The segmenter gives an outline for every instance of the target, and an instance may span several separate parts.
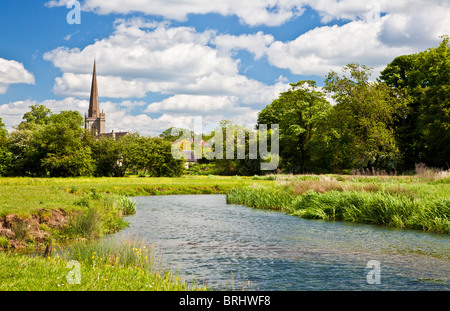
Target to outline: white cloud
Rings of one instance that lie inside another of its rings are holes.
[[[219,35],[214,38],[213,42],[220,52],[225,53],[229,53],[235,50],[246,50],[251,53],[255,54],[255,59],[259,59],[265,54],[267,46],[274,42],[274,37],[271,35],[265,35],[261,30],[255,34],[245,34],[240,36],[228,35]]]
[[[450,4],[442,1],[434,1],[433,5],[427,2],[418,0],[409,2],[370,1],[366,2],[347,0],[337,2],[332,0],[311,1],[310,6],[319,12],[325,22],[334,19],[346,19],[351,20],[343,25],[319,26],[290,41],[279,41],[271,40],[270,36],[259,33],[252,35],[231,36],[229,35],[219,36],[214,40],[219,50],[232,51],[242,49],[254,54],[256,58],[266,57],[270,64],[276,67],[290,70],[293,74],[306,75],[316,75],[324,77],[330,70],[338,71],[348,63],[355,62],[369,66],[374,68],[373,78],[377,77],[380,71],[397,56],[419,52],[438,43],[439,37],[450,30]],[[374,18],[377,8],[386,14],[382,17]]]
[[[33,100],[27,99],[27,100],[11,102],[7,104],[0,105],[0,116],[3,120],[7,129],[11,131],[13,127],[19,125],[23,120],[23,116],[26,112],[30,111],[30,106],[35,105],[41,104],[51,109],[53,113],[58,113],[62,111],[72,110],[79,111],[83,114],[88,110],[89,102],[85,100],[81,100],[76,98],[68,97],[61,100],[47,100],[40,102]]]
[[[188,110],[193,113],[216,112],[220,112],[232,108],[236,105],[237,97],[219,96],[193,95],[177,94],[162,101],[148,105],[145,111],[147,113],[163,112],[184,113]]]
[[[169,27],[167,23],[153,23],[139,19],[117,20],[115,32],[107,38],[97,41],[81,50],[77,48],[69,49],[62,46],[44,54],[44,58],[52,62],[63,71],[63,75],[55,80],[54,93],[63,96],[89,97],[92,61],[97,58],[97,72],[100,97],[121,98],[144,97],[151,91],[170,95],[175,94],[207,95],[214,96],[238,96],[240,102],[248,104],[266,104],[276,97],[285,84],[267,85],[239,74],[239,61],[234,59],[227,53],[221,53],[208,44],[216,38],[214,31],[196,32],[194,28],[182,27]],[[254,36],[255,45],[260,40],[273,41],[270,37],[259,33]],[[257,48],[247,47],[258,54]]]
[[[14,60],[7,60],[0,57],[0,94],[5,94],[10,84],[23,83],[30,84],[34,84],[35,80],[33,74],[26,70],[22,64]]]
[[[325,76],[331,70],[339,71],[342,67],[351,62],[355,62],[369,66],[374,67],[376,71],[381,69],[396,56],[413,52],[411,48],[397,47],[388,47],[378,40],[378,35],[385,17],[376,23],[368,23],[364,21],[356,21],[348,23],[342,26],[325,26],[316,28],[303,34],[294,40],[287,42],[276,41],[267,50],[268,61],[273,65],[281,68],[285,68],[296,74]]]
[[[218,0],[214,1],[206,0],[174,0],[170,1],[160,0],[111,0],[107,1],[99,0],[85,0],[83,4],[83,10],[95,12],[99,14],[108,14],[115,13],[128,14],[134,12],[141,12],[150,15],[157,15],[162,16],[167,19],[182,21],[186,20],[189,14],[201,14],[216,13],[225,16],[235,15],[239,18],[241,22],[252,26],[261,25],[266,25],[273,26],[280,25],[293,18],[302,14],[303,10],[301,6],[301,1],[289,0]],[[46,6],[60,6],[65,5],[66,1],[61,0],[57,1],[49,1]]]

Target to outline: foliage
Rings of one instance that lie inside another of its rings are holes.
[[[324,136],[328,136],[328,146],[331,157],[331,166],[334,171],[342,171],[346,169],[362,169],[368,167],[373,167],[380,169],[395,170],[398,153],[398,149],[394,134],[393,124],[406,104],[393,90],[386,85],[378,82],[368,82],[372,69],[356,64],[350,64],[343,68],[349,72],[350,76],[341,77],[335,72],[330,72],[326,80],[325,91],[331,94],[336,103],[327,117],[327,128],[323,128]]]
[[[8,137],[8,133],[5,127],[5,124],[3,123],[1,117],[0,119],[0,176],[1,176],[5,175],[10,165],[11,155],[12,157],[11,153],[8,152],[7,147]]]
[[[290,89],[286,92],[280,94],[279,98],[274,101],[260,112],[258,116],[258,125],[267,124],[265,125],[278,124],[280,129],[280,142],[281,170],[292,173],[303,173],[310,172],[315,170],[313,163],[316,134],[319,122],[327,113],[332,108],[325,98],[324,94],[318,90],[315,81],[299,81],[298,83],[292,84]]]
[[[344,183],[328,180],[295,182],[267,187],[245,187],[227,192],[227,202],[233,204],[243,204],[251,207],[283,211],[296,216],[311,219],[340,220],[353,222],[377,224],[395,227],[407,228],[446,234],[450,234],[450,201],[448,197],[448,186],[438,186],[443,184],[407,183],[400,187],[390,183],[396,179],[390,179],[383,181],[359,184],[359,181],[351,181]]]
[[[450,42],[449,36],[443,36],[442,41],[438,46],[416,54],[400,56],[394,59],[381,73],[380,79],[386,84],[396,89],[409,99],[408,109],[396,124],[396,134],[398,138],[400,150],[402,154],[403,166],[406,170],[413,170],[415,164],[422,162],[429,166],[445,168],[449,168],[448,160],[450,156]]]
[[[257,150],[251,150],[251,145],[256,148],[259,141],[258,133],[253,130],[248,128],[244,125],[236,124],[228,120],[222,120],[215,131],[206,136],[209,147],[204,151],[204,155],[207,159],[211,159],[215,166],[215,172],[220,175],[230,176],[237,175],[250,176],[261,173],[261,159],[257,157]],[[249,155],[253,153],[253,158]]]
[[[144,137],[137,134],[131,134],[117,140],[102,138],[98,140],[83,129],[83,118],[78,111],[63,111],[54,115],[51,110],[42,105],[30,106],[31,110],[24,115],[24,122],[18,125],[9,136],[4,129],[4,125],[0,122],[0,175],[7,176],[63,177],[76,176],[107,176],[122,177],[126,174],[140,171],[151,176],[180,176],[183,172],[183,163],[173,158],[171,154],[171,142],[160,138]]]

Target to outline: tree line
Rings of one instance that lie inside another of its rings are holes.
[[[324,87],[318,88],[316,82],[307,80],[292,83],[290,89],[282,94],[259,113],[256,130],[224,120],[214,132],[198,137],[192,132],[187,136],[194,138],[189,143],[194,151],[194,141],[201,139],[209,142],[210,152],[217,152],[217,146],[225,147],[225,141],[218,145],[217,137],[225,138],[230,130],[235,134],[243,130],[247,133],[244,140],[234,139],[234,156],[211,160],[204,153],[198,161],[200,165],[208,165],[215,174],[230,175],[251,175],[267,173],[261,170],[261,163],[268,160],[248,157],[252,139],[266,139],[270,150],[271,130],[260,137],[260,126],[275,124],[279,125],[279,169],[286,173],[348,173],[354,170],[374,169],[387,171],[404,172],[412,170],[417,163],[423,163],[427,166],[450,169],[450,44],[448,36],[443,36],[439,45],[416,54],[400,56],[387,65],[375,81],[371,81],[372,68],[353,63],[344,67],[342,76],[332,70],[326,77]],[[0,117],[0,176],[123,176],[127,174],[143,174],[151,176],[179,176],[184,173],[184,161],[174,159],[172,152],[174,142],[189,130],[177,129],[180,134],[174,135],[171,127],[158,137],[142,136],[134,132],[117,140],[103,138],[98,140],[83,129],[83,119],[78,111],[65,111],[55,114],[43,105],[34,105],[23,117],[23,121],[8,134]],[[237,156],[238,150],[244,150],[244,157]]]
[[[183,161],[175,160],[171,154],[171,142],[158,138],[141,136],[136,133],[131,133],[117,140],[110,137],[97,139],[90,133],[83,129],[83,118],[78,111],[63,111],[55,115],[45,105],[32,105],[30,111],[25,114],[21,123],[9,135],[0,119],[0,176],[68,177],[73,176],[108,176],[121,177],[127,174],[143,174],[156,177],[165,176],[180,176],[183,172]]]
[[[450,48],[448,36],[443,36],[439,45],[416,54],[397,57],[382,71],[380,77],[371,83],[370,78],[372,70],[364,65],[349,64],[343,68],[344,75],[331,71],[326,78],[324,87],[320,90],[314,81],[301,81],[291,85],[290,89],[261,111],[258,117],[258,124],[280,124],[280,145],[281,169],[286,172],[297,173],[343,173],[355,170],[372,169],[401,172],[413,170],[416,163],[423,163],[428,166],[446,169],[450,169]],[[334,102],[333,106],[326,98],[331,97]]]

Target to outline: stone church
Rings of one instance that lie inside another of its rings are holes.
[[[102,109],[100,113],[97,82],[96,73],[96,64],[94,60],[94,65],[93,72],[91,88],[89,109],[87,114],[85,114],[85,130],[92,132],[94,136],[98,139],[102,137],[108,138],[112,137],[116,140],[119,138],[128,134],[128,132],[116,132],[106,133],[105,130],[106,118],[105,114]]]

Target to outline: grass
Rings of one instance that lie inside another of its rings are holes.
[[[71,242],[70,253],[57,254],[50,258],[34,257],[18,253],[0,252],[0,290],[131,290],[180,290],[205,289],[194,284],[193,287],[168,271],[160,271],[156,269],[156,260],[146,251],[142,251],[142,247],[132,246],[128,243],[121,244],[93,243],[99,238],[128,226],[122,216],[134,214],[136,210],[135,203],[128,196],[175,194],[213,194],[224,193],[230,189],[254,183],[250,178],[210,176],[172,178],[140,178],[136,177],[116,178],[0,178],[0,230],[6,223],[6,216],[14,216],[16,222],[7,229],[13,237],[0,236],[0,248],[8,251],[15,248],[19,238],[27,247],[46,246],[42,243],[36,244],[28,234],[30,224],[37,219],[41,221],[33,229],[47,232],[46,242],[52,240],[56,244]],[[81,265],[82,284],[67,284],[66,277],[70,270],[67,265],[75,258]],[[46,220],[51,219],[55,210],[67,216],[66,222],[56,227]]]
[[[241,177],[237,178],[211,175],[209,176],[189,176],[177,178],[142,178],[136,177],[114,178],[90,178],[86,177],[74,178],[0,178],[0,217],[10,214],[19,214],[24,217],[41,209],[50,209],[61,208],[69,212],[80,208],[79,200],[92,193],[101,194],[112,194],[126,196],[131,196],[185,194],[222,194],[231,189],[256,182],[250,178]]]
[[[61,253],[57,252],[51,257],[32,256],[15,253],[0,252],[0,291],[153,291],[171,291],[206,290],[205,286],[199,286],[195,284],[189,284],[178,276],[167,270],[163,270],[158,267],[158,263],[151,249],[147,249],[143,243],[138,241],[130,242],[122,242],[107,240],[98,240],[85,243],[77,243]]]
[[[193,176],[178,178],[55,178],[51,179],[19,178],[0,178],[0,222],[7,215],[18,215],[10,228],[16,239],[29,240],[29,228],[24,219],[51,219],[53,210],[64,210],[67,214],[67,223],[59,228],[45,222],[39,223],[39,230],[47,232],[57,241],[73,241],[65,252],[56,252],[49,258],[0,251],[0,290],[178,290],[207,289],[196,284],[188,284],[172,273],[159,267],[155,255],[140,242],[125,242],[118,243],[99,238],[128,226],[122,217],[136,212],[135,204],[128,196],[172,194],[227,194],[227,202],[280,211],[305,218],[350,221],[415,229],[446,234],[450,234],[450,178],[442,178],[427,171],[415,176],[364,176],[272,175],[248,177]],[[74,269],[68,264],[75,259],[80,264],[81,284],[68,284],[67,275]],[[8,251],[15,246],[13,239],[0,235],[0,247]]]
[[[44,222],[39,224],[39,230],[47,232],[59,241],[83,238],[89,239],[103,236],[109,233],[115,232],[127,226],[122,216],[130,215],[135,213],[135,203],[130,200],[128,196],[175,194],[213,194],[224,193],[228,190],[255,182],[250,178],[232,177],[211,176],[195,176],[176,178],[141,178],[137,177],[113,178],[0,178],[0,222],[6,215],[17,215],[19,220],[15,228],[15,236],[25,242],[29,241],[32,245],[33,238],[27,238],[25,230],[27,219],[38,218],[42,221],[46,213],[51,214],[51,210],[62,209],[67,215],[69,224],[60,228],[53,228]]]
[[[353,179],[338,180],[327,177],[318,178],[312,177],[308,179],[301,180],[294,178],[280,182],[271,187],[257,186],[240,188],[230,191],[227,195],[227,203],[240,204],[258,208],[282,211],[303,218],[347,221],[361,223],[366,223],[413,229],[445,234],[450,234],[450,186],[446,178],[439,181],[434,179],[420,180],[414,178],[357,177]]]

